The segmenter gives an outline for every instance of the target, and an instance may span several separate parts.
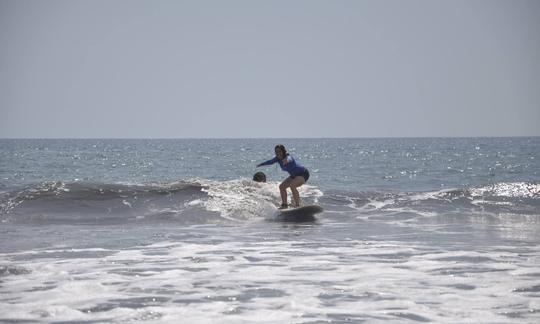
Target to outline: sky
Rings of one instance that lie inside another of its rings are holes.
[[[540,0],[526,0],[372,0],[217,1],[63,0],[0,0],[0,138],[245,138],[326,137],[397,137],[540,136]]]

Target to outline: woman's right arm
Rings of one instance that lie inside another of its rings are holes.
[[[271,165],[277,162],[277,157],[275,157],[271,159],[262,163],[258,164],[257,167],[269,165]]]

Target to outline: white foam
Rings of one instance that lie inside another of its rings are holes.
[[[194,206],[198,206],[203,204],[203,200],[200,199],[196,199],[185,203],[185,206],[194,207]]]
[[[222,217],[235,221],[265,218],[272,213],[281,200],[277,182],[260,183],[247,179],[237,179],[239,180],[221,181],[199,180],[203,186],[202,190],[208,194],[209,198],[203,202],[203,206],[210,211],[219,212]],[[305,185],[299,188],[299,192],[302,199],[312,199],[316,202],[323,194],[317,187]]]
[[[492,185],[476,188],[470,189],[471,193],[475,196],[483,196],[487,194],[489,195],[503,197],[531,198],[540,197],[540,184],[529,183],[525,182],[515,182],[511,183],[496,183]]]
[[[353,240],[326,245],[312,245],[304,240],[266,241],[262,236],[260,241],[186,242],[163,242],[126,250],[110,251],[111,255],[101,258],[76,258],[70,259],[40,258],[17,262],[18,253],[1,255],[2,260],[11,259],[14,266],[29,268],[31,273],[5,277],[1,289],[0,313],[2,318],[44,322],[60,321],[147,322],[188,322],[192,323],[221,322],[277,322],[328,321],[334,316],[343,316],[358,320],[402,322],[409,316],[428,319],[433,322],[504,322],[509,323],[534,322],[539,315],[528,310],[539,310],[540,304],[535,294],[518,291],[539,284],[530,274],[540,273],[540,248],[533,246],[513,248],[505,246],[495,247],[488,251],[449,251],[397,242],[357,241]],[[521,318],[506,317],[505,312],[521,312]]]

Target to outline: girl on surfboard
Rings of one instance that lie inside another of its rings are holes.
[[[300,197],[297,188],[306,183],[309,178],[309,171],[304,167],[297,163],[293,157],[289,155],[283,145],[275,145],[275,157],[257,165],[257,167],[271,165],[277,162],[284,171],[288,172],[291,175],[283,181],[279,186],[282,202],[280,209],[288,208],[287,199],[287,188],[291,188],[294,207],[300,207]]]

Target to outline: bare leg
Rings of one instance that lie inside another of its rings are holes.
[[[282,205],[287,205],[287,192],[286,190],[290,185],[293,180],[289,178],[286,178],[279,186],[281,198],[282,200]]]
[[[297,189],[298,187],[302,186],[305,182],[304,178],[301,176],[297,176],[291,181],[290,186],[292,193],[295,207],[299,207],[300,205],[300,198],[299,193]]]
[[[296,189],[298,188],[291,187],[292,195],[293,197],[294,207],[299,207],[300,203],[300,199],[298,190]]]

